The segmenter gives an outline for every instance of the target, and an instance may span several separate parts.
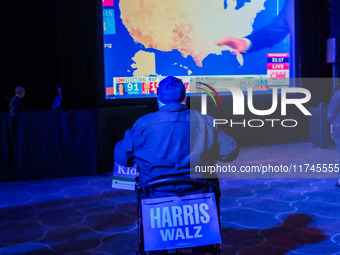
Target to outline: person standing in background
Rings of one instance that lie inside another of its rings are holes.
[[[10,115],[14,116],[15,115],[19,112],[22,112],[28,110],[22,100],[25,96],[25,89],[22,87],[19,86],[15,88],[15,95],[13,99],[11,101],[9,105],[9,111]]]
[[[61,109],[61,101],[62,97],[61,92],[61,86],[59,85],[58,84],[57,89],[58,94],[55,98],[53,102],[52,109],[53,110],[57,110]]]
[[[336,144],[338,149],[339,155],[340,158],[340,90],[338,90],[334,95],[331,100],[328,107],[327,115],[327,119],[331,125],[331,129],[332,137]],[[340,177],[336,184],[339,188],[340,186]]]

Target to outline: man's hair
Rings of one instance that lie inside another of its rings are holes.
[[[23,95],[25,91],[25,89],[23,87],[19,86],[15,88],[15,94],[18,95]]]
[[[185,87],[182,81],[182,80],[172,76],[167,76],[169,77],[164,78],[159,84],[157,91],[159,101],[164,104],[174,103],[178,103],[182,102],[185,98],[186,94],[184,93],[186,92]]]

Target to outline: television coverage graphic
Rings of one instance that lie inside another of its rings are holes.
[[[110,7],[114,6],[114,0],[102,0],[102,5],[105,6],[112,6]]]
[[[104,35],[106,35],[115,34],[116,32],[115,25],[115,21],[114,10],[109,10],[107,9],[103,11],[103,19],[104,19],[103,23],[103,27]]]
[[[239,86],[243,91],[242,80],[251,78],[255,80],[252,86],[255,91],[268,91],[273,87],[289,86],[289,78],[294,76],[294,18],[294,0],[188,0],[146,0],[142,1],[128,0],[114,1],[114,6],[108,7],[103,5],[104,12],[109,9],[114,10],[115,34],[104,33],[105,75],[106,99],[156,96],[153,94],[145,94],[143,88],[145,83],[154,83],[156,92],[158,82],[163,78],[170,75],[181,78],[186,84],[188,94],[197,92],[189,90],[193,79],[208,77],[216,80],[233,77],[238,78]],[[248,38],[251,47],[244,52],[234,55],[231,47],[225,45],[219,46],[216,42],[226,38]],[[117,86],[119,80],[124,80],[124,92],[118,93]]]

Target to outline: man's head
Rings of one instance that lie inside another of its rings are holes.
[[[25,89],[22,87],[19,86],[15,88],[15,95],[20,98],[24,98],[25,96]]]
[[[185,87],[182,81],[182,80],[172,76],[168,76],[161,81],[157,90],[158,98],[158,99],[162,104],[181,103],[185,101],[186,97],[186,93]]]

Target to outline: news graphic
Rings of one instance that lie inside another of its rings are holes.
[[[114,0],[102,0],[102,5],[105,6],[110,7],[108,6],[112,7],[114,4]]]
[[[104,21],[103,22],[103,27],[104,35],[116,34],[115,21],[114,10],[109,10],[107,9],[103,11],[103,17]]]
[[[250,78],[256,80],[253,85],[254,91],[268,91],[274,86],[290,86],[289,78],[294,76],[294,18],[293,0],[217,0],[213,1],[207,0],[198,1],[194,0],[165,0],[161,1],[155,0],[136,1],[132,0],[114,1],[114,6],[103,5],[104,23],[115,24],[115,30],[106,24],[104,28],[105,82],[107,99],[144,97],[155,96],[158,82],[165,77],[170,75],[178,77],[188,83],[187,93],[197,93],[189,90],[193,79],[211,78],[213,82],[227,78],[236,78],[245,82]],[[224,38],[249,38],[250,48],[235,55],[232,46],[218,46],[217,42]],[[143,84],[151,82],[154,94],[144,93]],[[124,84],[124,92],[118,91],[117,86],[120,82]]]
[[[285,80],[290,78],[290,72],[289,74],[290,68],[289,57],[289,53],[268,53],[267,56],[268,61],[267,66],[267,73],[270,79],[270,80],[275,81],[282,80],[280,81],[285,81]]]

